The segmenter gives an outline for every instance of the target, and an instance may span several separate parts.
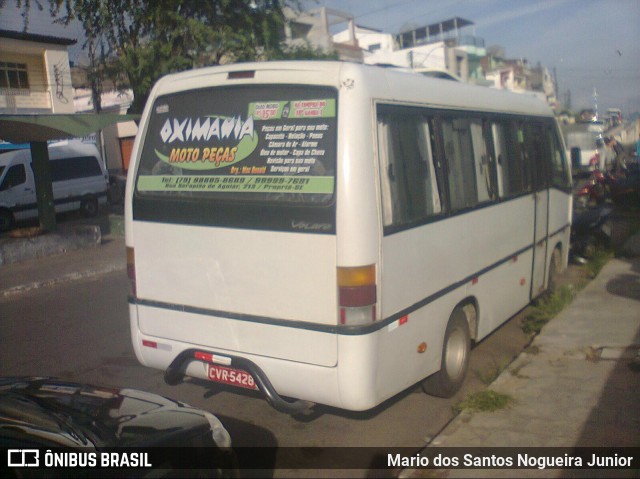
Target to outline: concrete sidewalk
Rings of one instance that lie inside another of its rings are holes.
[[[640,275],[640,258],[628,259],[612,259],[587,287],[578,293],[571,304],[547,324],[533,342],[488,388],[512,397],[511,405],[495,412],[462,412],[431,443],[431,447],[640,447]],[[640,470],[612,471],[572,471],[560,469],[476,470],[469,469],[433,470],[403,470],[404,477],[444,477],[498,477],[603,477],[640,477]]]
[[[86,278],[114,271],[124,271],[126,267],[126,252],[124,238],[119,236],[109,236],[101,239],[101,243],[62,253],[39,258],[28,259],[21,262],[0,266],[0,297],[27,291],[32,289],[51,285],[70,280]]]

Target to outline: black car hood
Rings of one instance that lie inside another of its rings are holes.
[[[0,435],[1,439],[26,437],[40,443],[55,446],[71,447],[172,446],[211,446],[230,447],[228,435],[217,418],[210,413],[161,396],[133,389],[111,389],[63,381],[52,378],[26,377],[0,378]]]

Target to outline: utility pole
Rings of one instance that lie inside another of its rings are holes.
[[[56,228],[56,219],[55,208],[52,185],[51,171],[48,150],[48,145],[46,141],[30,142],[35,187],[40,225],[41,229],[48,231],[54,231]]]
[[[556,98],[560,99],[559,82],[558,84],[557,70],[555,65],[553,68],[554,87],[554,91]]]

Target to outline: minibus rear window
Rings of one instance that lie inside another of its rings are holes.
[[[327,204],[332,202],[335,188],[337,96],[336,89],[295,85],[247,85],[192,90],[159,97],[152,106],[136,180],[136,191],[139,196],[199,200],[210,198],[226,202],[295,203]]]

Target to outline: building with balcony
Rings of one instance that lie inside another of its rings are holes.
[[[309,46],[328,54],[336,53],[340,60],[362,62],[363,54],[355,34],[355,25],[353,16],[347,13],[324,7],[303,12],[297,12],[289,7],[284,7],[283,11],[285,18],[285,26],[283,40],[292,47],[301,46]],[[347,25],[343,35],[338,39],[332,37],[331,30],[339,29],[341,25]]]
[[[9,114],[64,113],[74,113],[74,105],[69,62],[68,47],[76,43],[75,39],[64,38],[30,33],[0,30],[0,113]]]
[[[482,60],[485,67],[485,77],[493,88],[509,90],[518,93],[533,93],[557,111],[560,107],[560,103],[557,97],[556,91],[555,80],[547,68],[538,65],[531,68],[525,59],[504,59],[490,55]]]
[[[394,35],[358,26],[354,30],[356,39],[363,52],[364,63],[387,65],[410,69],[417,72],[446,71],[465,82],[480,84],[486,84],[481,60],[486,54],[483,39],[475,36],[474,32],[468,33],[469,27],[473,27],[474,22],[456,17],[433,24],[406,30],[398,34]],[[343,41],[348,37],[345,31],[333,35],[334,41]]]

